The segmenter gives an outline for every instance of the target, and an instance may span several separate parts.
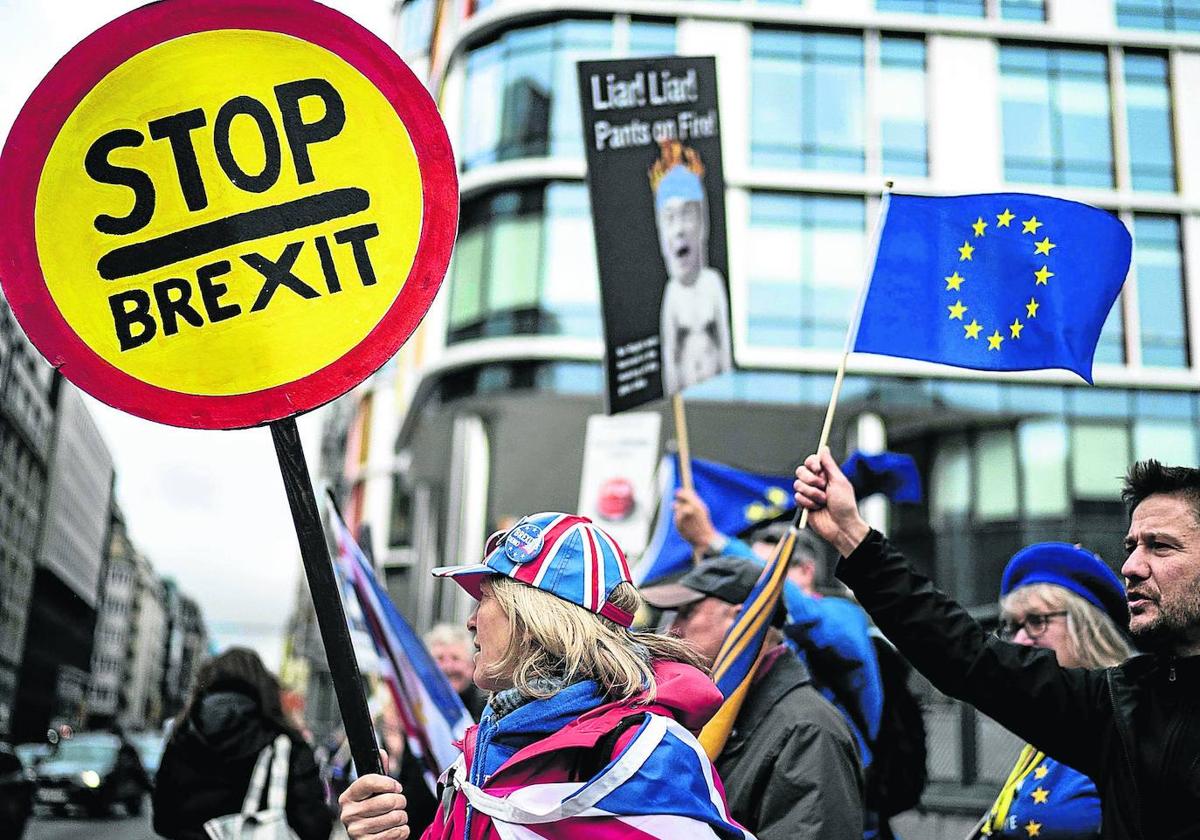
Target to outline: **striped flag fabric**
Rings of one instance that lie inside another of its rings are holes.
[[[491,786],[486,791],[466,781],[465,760],[461,756],[448,780],[463,794],[474,810],[487,815],[502,840],[573,840],[582,836],[599,840],[639,838],[669,840],[755,840],[752,834],[738,825],[728,811],[723,790],[706,753],[690,732],[671,718],[648,712],[633,738],[612,762],[591,779],[569,782]]]
[[[461,700],[436,665],[423,643],[394,605],[363,552],[354,539],[332,500],[326,497],[330,521],[336,536],[337,552],[334,568],[343,584],[343,592],[350,590],[356,603],[348,605],[347,616],[358,612],[377,654],[378,672],[388,689],[405,730],[408,748],[421,758],[426,768],[425,778],[432,791],[436,791],[436,779],[461,753],[454,743],[461,740],[472,719]]]
[[[713,665],[711,676],[726,700],[701,732],[700,741],[710,758],[715,759],[722,751],[764,654],[763,643],[783,591],[788,565],[798,534],[795,524],[777,544],[774,554],[746,599],[738,617],[728,631]]]

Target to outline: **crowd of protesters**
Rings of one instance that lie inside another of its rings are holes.
[[[281,710],[278,684],[250,651],[232,650],[206,664],[167,745],[154,794],[156,831],[168,838],[217,838],[221,819],[271,808],[273,794],[296,838],[327,838],[336,812],[353,840],[610,837],[822,838],[848,840],[894,837],[888,818],[915,804],[925,781],[921,719],[896,715],[910,696],[898,651],[942,692],[971,704],[1027,741],[992,807],[982,814],[970,837],[1182,839],[1200,837],[1200,498],[1200,470],[1142,462],[1131,467],[1123,490],[1130,517],[1121,577],[1089,549],[1062,541],[1033,544],[1015,554],[1002,574],[999,630],[991,634],[918,572],[860,515],[853,488],[825,449],[796,469],[796,501],[810,516],[788,560],[788,577],[752,680],[721,751],[711,761],[697,737],[725,700],[707,674],[788,524],[772,522],[744,540],[715,531],[703,499],[680,490],[673,511],[676,528],[695,550],[695,563],[680,575],[636,588],[617,543],[584,517],[552,513],[529,515],[490,539],[479,562],[439,570],[479,601],[464,629],[441,624],[424,637],[427,649],[478,724],[468,729],[459,758],[431,792],[395,721],[383,728],[391,775],[364,775],[343,789],[335,806],[322,784],[313,750]],[[816,536],[840,557],[833,579]]]

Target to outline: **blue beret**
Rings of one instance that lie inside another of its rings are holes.
[[[1023,586],[1040,583],[1052,584],[1066,589],[1078,595],[1108,615],[1121,630],[1128,628],[1129,614],[1124,587],[1120,579],[1096,554],[1068,543],[1060,542],[1044,542],[1027,546],[1014,555],[1004,570],[1001,583],[1001,597]]]

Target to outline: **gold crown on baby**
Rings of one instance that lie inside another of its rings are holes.
[[[705,170],[699,154],[696,150],[684,146],[679,140],[669,140],[660,142],[660,158],[653,163],[648,172],[651,188],[656,192],[661,181],[671,169],[678,165],[682,165],[689,171],[702,178]]]

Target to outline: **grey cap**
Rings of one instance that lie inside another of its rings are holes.
[[[714,597],[727,603],[739,605],[743,604],[761,575],[763,567],[746,559],[725,555],[698,564],[674,582],[646,587],[641,590],[642,597],[650,606],[660,609],[676,609],[701,600],[706,597]],[[781,604],[780,614],[775,623],[782,623],[783,613]]]

